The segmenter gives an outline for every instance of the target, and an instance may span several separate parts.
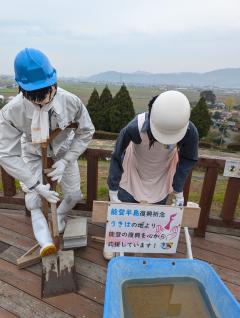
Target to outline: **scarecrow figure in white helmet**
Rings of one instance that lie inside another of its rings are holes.
[[[41,248],[40,253],[41,257],[55,252],[56,248],[52,240],[47,223],[41,208],[41,196],[51,203],[55,203],[59,200],[58,193],[50,190],[50,185],[43,185],[42,174],[41,148],[40,144],[46,142],[49,138],[49,133],[59,127],[61,131],[48,147],[47,154],[53,161],[52,170],[48,175],[52,180],[60,182],[64,197],[57,210],[59,232],[63,232],[65,225],[64,219],[69,211],[81,200],[82,194],[80,188],[80,174],[77,159],[86,149],[94,132],[94,128],[86,108],[78,97],[58,87],[56,72],[45,54],[38,50],[30,48],[26,48],[18,53],[14,61],[15,79],[19,87],[19,94],[3,107],[0,113],[0,164],[9,174],[20,181],[23,189],[26,193],[25,198],[26,206],[31,212],[32,223],[34,234]],[[79,126],[75,131],[69,128],[65,129],[70,123],[75,123]]]
[[[125,127],[121,131],[116,142],[115,148],[111,160],[108,181],[110,202],[128,202],[135,203],[144,201],[145,202],[165,205],[170,192],[174,194],[174,204],[178,206],[184,206],[183,190],[184,184],[189,173],[198,159],[198,141],[199,139],[197,130],[193,123],[189,121],[190,115],[190,105],[186,96],[180,92],[176,91],[166,91],[150,100],[148,112],[139,114]],[[104,253],[105,258],[109,259],[114,256],[113,253]]]

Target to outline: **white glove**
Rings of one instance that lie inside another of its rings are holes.
[[[115,191],[109,190],[109,193],[110,201],[114,203],[118,203],[123,202],[118,199],[118,191]]]
[[[52,165],[52,168],[55,169],[46,175],[51,178],[52,181],[57,181],[59,183],[61,180],[65,169],[67,164],[67,161],[65,159],[61,159],[57,161]]]
[[[34,190],[40,195],[46,199],[49,203],[57,203],[59,200],[59,194],[57,192],[53,191],[50,190],[50,184],[48,184],[44,185],[40,183],[40,184],[36,186]]]
[[[175,199],[173,199],[173,204],[176,206],[184,206],[184,199],[183,192],[176,193],[174,192]]]

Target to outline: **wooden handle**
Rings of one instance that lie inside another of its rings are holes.
[[[53,235],[54,237],[59,235],[58,225],[57,218],[57,206],[54,202],[54,205],[52,202],[51,206],[52,220],[53,231]]]

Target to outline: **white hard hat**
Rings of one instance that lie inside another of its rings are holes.
[[[150,126],[152,134],[157,141],[163,144],[175,144],[183,138],[186,133],[188,127],[190,115],[190,104],[187,98],[183,93],[176,91],[171,90],[162,93],[157,97],[152,106],[150,117]]]

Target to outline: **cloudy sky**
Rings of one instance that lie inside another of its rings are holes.
[[[2,0],[0,14],[0,74],[13,74],[13,60],[18,51],[26,47],[33,47],[44,51],[57,69],[60,76],[85,76],[109,70],[114,70],[124,72],[144,71],[159,73],[190,71],[204,72],[220,68],[235,67],[240,67],[240,0],[234,0],[72,0],[43,0],[39,1],[27,0],[14,0],[6,1]]]

